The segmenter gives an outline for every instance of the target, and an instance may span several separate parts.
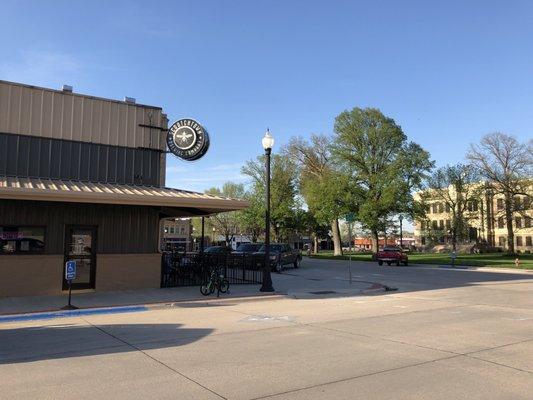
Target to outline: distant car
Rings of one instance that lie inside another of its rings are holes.
[[[406,253],[399,247],[395,246],[388,246],[377,252],[376,259],[379,265],[383,265],[385,261],[389,266],[393,263],[399,266],[402,262],[406,267],[408,264],[408,257]]]
[[[232,250],[230,247],[224,246],[210,246],[204,249],[204,253],[213,254],[228,254],[232,252]]]
[[[285,265],[293,264],[294,268],[299,268],[300,263],[302,258],[300,251],[292,249],[290,245],[286,244],[280,244],[276,243],[274,244],[270,244],[269,249],[269,253],[271,270],[275,272],[280,273],[283,269]],[[266,250],[266,246],[262,245],[260,249],[253,255],[260,256],[264,256]]]
[[[243,243],[238,246],[236,250],[231,253],[235,254],[252,254],[258,252],[263,244],[261,243]]]

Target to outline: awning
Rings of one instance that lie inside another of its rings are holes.
[[[163,211],[170,216],[177,215],[207,215],[216,213],[244,209],[249,205],[246,201],[219,197],[201,193],[169,188],[164,188],[135,185],[110,184],[75,181],[10,177],[0,176],[0,199],[7,199],[45,201],[107,204],[161,206]]]

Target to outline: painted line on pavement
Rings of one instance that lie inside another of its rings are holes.
[[[145,306],[125,306],[121,307],[99,308],[70,310],[51,312],[33,313],[19,314],[0,316],[0,323],[15,322],[25,321],[42,320],[71,317],[92,315],[111,314],[139,312],[148,311],[149,308]]]

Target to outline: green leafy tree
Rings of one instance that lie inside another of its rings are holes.
[[[353,199],[350,195],[350,186],[349,177],[336,169],[332,162],[330,150],[331,139],[323,135],[312,135],[309,142],[301,138],[293,138],[290,142],[285,151],[296,162],[299,169],[299,189],[310,211],[317,223],[317,229],[327,223],[330,227],[334,246],[334,255],[342,255],[342,244],[339,226],[339,219],[348,212]],[[318,251],[315,244],[315,251]]]
[[[230,245],[232,239],[238,232],[241,223],[242,215],[242,211],[231,211],[213,215],[209,219],[209,226],[214,227],[216,232],[217,232],[225,237],[226,245]],[[226,182],[221,189],[214,187],[205,191],[206,194],[210,194],[216,196],[237,199],[244,199],[246,194],[243,184],[238,184],[231,182]]]
[[[356,186],[353,192],[358,204],[358,219],[364,228],[372,233],[372,251],[377,252],[379,232],[386,232],[388,217],[399,212],[412,217],[419,209],[412,195],[412,191],[421,187],[423,180],[433,166],[428,153],[417,144],[408,141],[400,126],[392,119],[382,114],[380,110],[373,108],[355,108],[337,115],[334,128],[335,133],[332,149],[332,154],[344,171],[350,175],[351,183]]]
[[[279,154],[272,155],[271,174],[271,216],[270,220],[271,224],[270,229],[274,231],[276,240],[280,240],[280,230],[277,225],[287,230],[292,226],[295,219],[295,214],[301,205],[298,200],[297,185],[296,167],[289,157]],[[264,230],[264,217],[266,212],[265,203],[265,189],[266,185],[265,162],[265,157],[261,156],[254,160],[248,161],[242,169],[243,174],[249,176],[252,180],[251,194],[254,198],[252,202],[253,207],[249,214],[251,218],[259,227],[259,220],[258,216],[261,215],[263,220],[263,232]]]

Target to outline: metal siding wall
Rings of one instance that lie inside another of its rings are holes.
[[[165,133],[159,130],[139,127],[139,124],[147,124],[167,128],[168,122],[161,109],[147,106],[129,104],[122,102],[63,92],[0,81],[0,132],[5,132],[22,135],[52,138],[135,148],[149,146],[153,149],[166,150]]]
[[[97,252],[112,254],[143,253],[156,253],[158,248],[159,226],[159,214],[157,208],[137,206],[104,205],[72,203],[0,200],[0,225],[31,225],[46,226],[46,254],[63,254],[64,248],[65,229],[66,225],[94,225],[98,226],[97,237]]]
[[[136,149],[79,142],[0,133],[0,175],[52,179],[75,180],[108,183],[137,184],[160,186],[159,176],[161,152],[147,149]]]

